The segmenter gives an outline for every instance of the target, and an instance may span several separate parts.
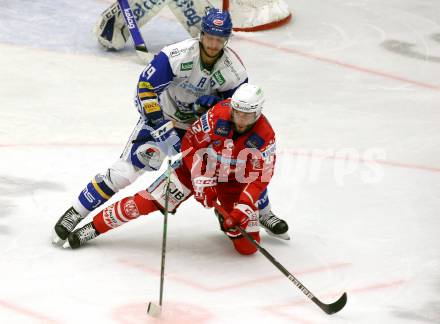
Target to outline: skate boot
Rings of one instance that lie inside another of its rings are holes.
[[[260,226],[264,228],[268,234],[274,237],[285,240],[290,240],[290,237],[288,233],[288,224],[283,220],[274,215],[272,211],[268,211],[270,212],[262,216],[261,213],[259,217]]]
[[[69,248],[76,249],[83,245],[88,241],[98,236],[99,234],[94,227],[92,221],[79,229],[76,230],[68,235],[68,240],[64,243],[63,247],[65,248]]]
[[[60,218],[55,225],[52,240],[54,244],[56,244],[67,239],[68,236],[73,230],[77,225],[84,217],[79,214],[73,207],[70,207]]]

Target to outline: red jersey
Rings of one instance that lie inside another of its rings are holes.
[[[275,134],[270,124],[262,114],[252,128],[243,134],[238,134],[234,129],[231,115],[232,109],[230,105],[230,98],[217,104],[192,125],[183,137],[181,150],[186,168],[191,171],[191,177],[193,178],[199,175],[216,176],[219,183],[226,182],[236,186],[242,184],[243,190],[238,201],[251,205],[255,205],[263,191],[267,186],[273,174],[276,157]]]

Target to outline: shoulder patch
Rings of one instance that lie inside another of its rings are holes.
[[[260,136],[255,133],[252,133],[248,138],[245,143],[245,146],[249,148],[254,148],[259,149],[263,146],[265,142]]]
[[[216,122],[215,129],[215,134],[220,135],[218,136],[227,137],[230,132],[232,127],[231,122],[227,120],[220,119]]]

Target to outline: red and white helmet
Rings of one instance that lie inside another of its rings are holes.
[[[261,87],[248,83],[244,83],[236,90],[231,99],[231,105],[233,109],[239,111],[247,113],[255,112],[255,120],[261,115],[262,108],[265,101],[264,94]]]

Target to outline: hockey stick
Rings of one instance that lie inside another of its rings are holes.
[[[146,63],[149,63],[153,57],[153,54],[148,51],[147,47],[138,27],[137,23],[131,8],[127,0],[118,0],[119,5],[123,16],[134,43],[136,52],[142,61]]]
[[[298,288],[310,299],[327,314],[333,314],[341,310],[345,305],[347,301],[347,294],[344,292],[342,296],[335,302],[330,304],[326,304],[322,302],[316,297],[297,279],[266,250],[256,241],[246,231],[239,227],[237,227],[243,236],[253,244],[262,254],[284,274],[294,285]],[[214,202],[214,207],[224,216],[229,215],[222,206],[216,202]]]
[[[164,214],[163,230],[162,245],[161,266],[160,285],[159,303],[158,305],[152,302],[149,302],[147,313],[151,316],[155,317],[159,317],[161,313],[162,309],[163,292],[164,282],[165,259],[166,251],[167,228],[168,212],[169,190],[171,175],[171,159],[169,159],[168,162],[167,172],[167,176],[165,190],[165,201],[163,214]]]

